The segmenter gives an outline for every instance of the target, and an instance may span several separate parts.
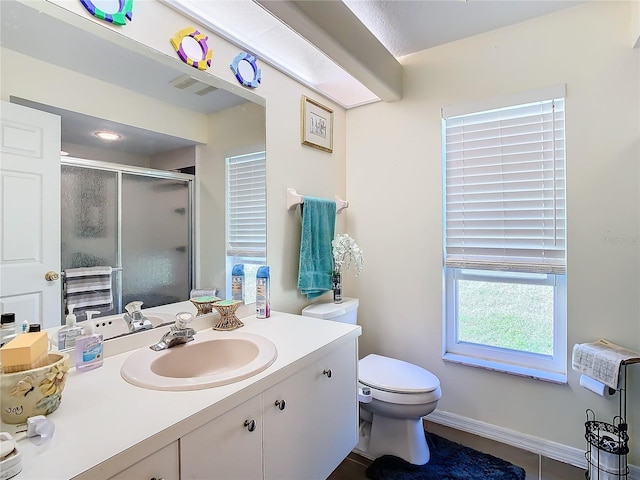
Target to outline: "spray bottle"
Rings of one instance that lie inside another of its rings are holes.
[[[232,280],[231,284],[232,296],[232,300],[236,300],[244,302],[244,264],[238,264],[233,266],[232,273]]]
[[[266,318],[270,317],[270,270],[268,266],[262,266],[258,268],[256,276],[256,318]]]

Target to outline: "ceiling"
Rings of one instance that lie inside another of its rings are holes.
[[[580,0],[414,0],[367,0],[343,0],[346,5],[379,40],[394,57],[399,58],[423,50],[524,21],[581,3]]]
[[[527,20],[578,4],[584,0],[302,0],[160,0],[241,47],[255,54],[260,60],[270,64],[346,108],[351,108],[378,100],[393,101],[402,97],[402,67],[398,59],[412,53]]]

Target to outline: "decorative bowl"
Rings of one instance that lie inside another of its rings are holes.
[[[49,362],[45,366],[19,372],[0,374],[0,403],[1,407],[0,416],[3,422],[10,424],[26,423],[27,418],[38,415],[47,415],[55,411],[60,405],[65,382],[70,365],[68,352],[48,353]]]

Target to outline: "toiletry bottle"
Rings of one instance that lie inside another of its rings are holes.
[[[268,266],[262,266],[258,268],[256,276],[256,318],[266,318],[270,317],[270,271]]]
[[[66,318],[66,325],[58,330],[58,350],[61,350],[75,347],[76,341],[78,338],[84,334],[84,330],[82,326],[76,324],[76,317],[73,313],[74,305],[68,305],[69,312]]]
[[[238,300],[244,302],[244,264],[238,264],[233,266],[232,273],[232,280],[231,284],[232,294],[232,300]]]
[[[0,347],[12,340],[17,335],[15,319],[15,313],[2,313],[0,321]]]
[[[103,334],[95,334],[95,327],[91,316],[101,313],[97,311],[86,311],[87,320],[85,326],[85,334],[76,340],[75,359],[76,370],[80,372],[91,370],[101,366],[103,363]]]

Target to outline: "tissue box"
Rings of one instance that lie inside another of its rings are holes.
[[[32,332],[21,334],[0,348],[0,361],[3,373],[10,373],[23,371],[42,366],[48,363],[48,352],[49,342],[47,332]]]

